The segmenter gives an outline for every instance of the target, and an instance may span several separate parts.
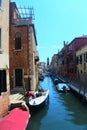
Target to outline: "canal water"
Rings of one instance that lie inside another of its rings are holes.
[[[61,93],[63,94],[58,93],[54,86],[50,77],[45,77],[44,81],[40,81],[40,86],[41,86],[46,89],[49,89],[50,93],[49,94],[49,103],[43,108],[37,112],[32,115],[31,114],[31,119],[30,119],[26,130],[87,130],[87,105],[86,105],[81,101],[74,95],[71,93],[67,93],[69,94]]]

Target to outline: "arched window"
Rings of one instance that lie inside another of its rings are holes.
[[[17,49],[21,49],[21,35],[18,31],[15,36],[15,47],[16,51]]]

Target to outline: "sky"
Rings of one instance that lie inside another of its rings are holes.
[[[39,53],[40,61],[42,62],[46,62],[48,57],[49,57],[50,61],[51,61],[53,55],[58,53],[58,49],[60,51],[63,47],[63,43],[64,41],[69,43],[75,38],[83,35],[87,35],[87,0],[11,0],[12,2],[16,2],[17,6],[20,7],[33,7],[34,9],[35,20],[33,21],[35,26],[36,32],[37,41],[38,45],[37,44],[37,49]]]

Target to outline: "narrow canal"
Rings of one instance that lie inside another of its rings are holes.
[[[51,77],[45,77],[44,81],[42,82],[40,82],[40,86],[42,86],[44,88],[49,89],[50,93],[49,94],[49,102],[47,106],[46,106],[42,109],[32,115],[31,114],[31,118],[29,122],[26,130],[87,130],[87,106],[79,100],[76,96],[71,93],[65,94],[66,93],[59,94],[61,93],[58,93],[53,84],[50,78]]]

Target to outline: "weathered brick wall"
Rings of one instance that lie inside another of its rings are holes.
[[[30,88],[28,87],[29,85],[28,77],[29,73],[29,60],[28,62],[29,58],[28,59],[29,55],[28,44],[28,39],[27,35],[28,36],[27,32],[27,28],[26,26],[18,27],[11,26],[11,30],[9,31],[11,31],[10,38],[9,50],[10,58],[10,85],[12,89],[14,86],[14,71],[16,68],[20,68],[23,69],[24,77],[23,75],[26,89]],[[15,36],[16,32],[20,32],[21,34],[22,45],[22,49],[18,51],[16,50],[15,49]]]
[[[15,11],[16,7],[15,3],[12,3],[10,7],[10,34],[9,32],[10,36],[10,43],[9,45],[10,49],[9,47],[10,53],[10,82],[11,88],[12,88],[16,87],[14,85],[14,70],[19,68],[23,70],[23,82],[25,82],[25,86],[28,90],[30,88],[29,83],[30,85],[30,77],[31,79],[31,83],[32,85],[30,86],[34,86],[34,85],[33,81],[36,80],[31,78],[35,78],[35,60],[34,62],[36,47],[36,39],[34,27],[32,24],[32,26],[27,25],[27,26],[24,24],[20,26],[14,26],[14,21],[15,17],[16,19],[18,18],[18,14],[16,14],[17,12]],[[20,32],[21,34],[22,45],[22,49],[18,51],[15,50],[15,36],[16,32]],[[14,14],[15,12],[15,16]]]
[[[0,118],[1,118],[7,114],[8,112],[9,100],[9,94],[10,93],[7,92],[3,93],[0,97]]]

